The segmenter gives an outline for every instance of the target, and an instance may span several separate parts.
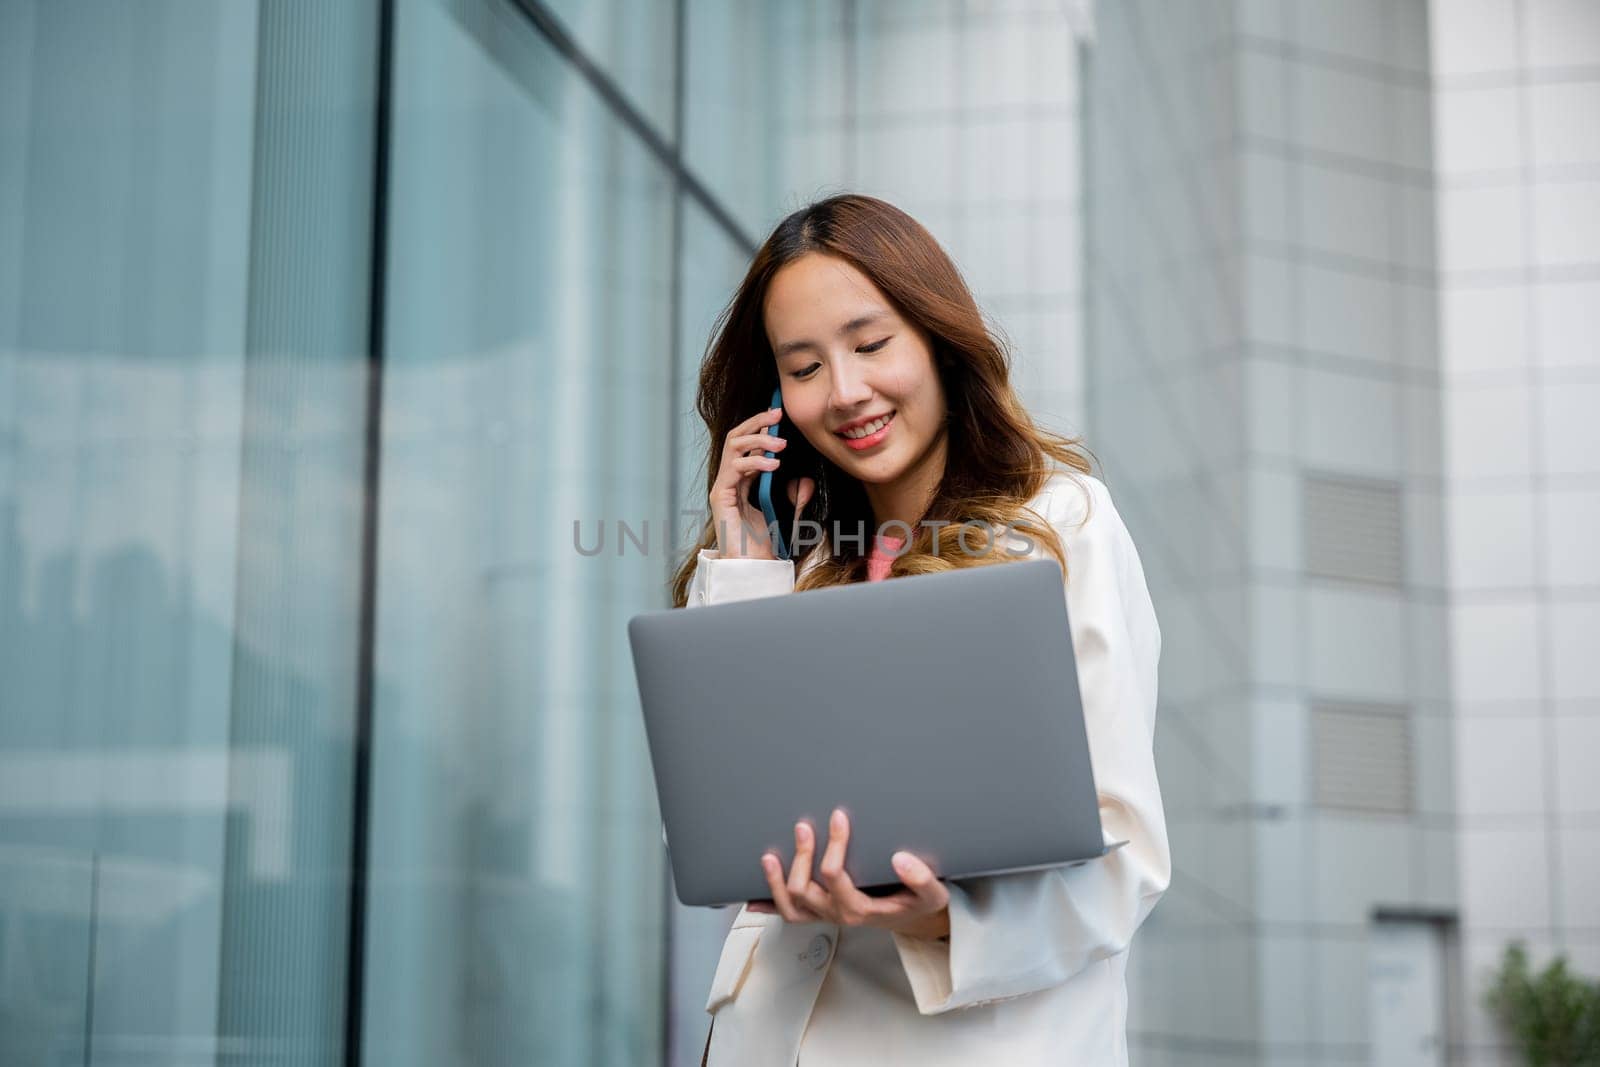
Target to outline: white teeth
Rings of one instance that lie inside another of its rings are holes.
[[[892,417],[892,413],[873,422],[852,430],[843,431],[843,436],[851,439],[859,439],[870,435],[876,432],[889,422]]]

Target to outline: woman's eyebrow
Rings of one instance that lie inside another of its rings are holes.
[[[837,336],[844,336],[887,316],[887,311],[875,310],[855,317],[843,324],[837,332]],[[805,339],[786,341],[776,350],[775,355],[780,358],[791,353],[805,349],[819,347],[816,342]]]

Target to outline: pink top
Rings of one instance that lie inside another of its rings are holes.
[[[904,537],[886,534],[877,534],[875,538],[875,544],[869,555],[868,562],[868,581],[878,581],[886,577],[895,558],[894,554],[905,541]]]

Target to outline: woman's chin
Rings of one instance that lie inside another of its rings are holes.
[[[903,473],[903,467],[890,455],[865,458],[855,457],[840,462],[839,466],[848,474],[865,484],[884,484],[892,482]]]

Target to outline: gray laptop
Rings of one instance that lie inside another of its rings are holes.
[[[1083,862],[1106,854],[1087,742],[1060,567],[1052,558],[1027,560],[634,616],[628,630],[677,896],[685,905],[718,905],[771,898],[759,858],[770,847],[792,860],[794,822],[808,817],[817,830],[819,863],[830,811],[841,805],[852,819],[845,869],[856,885],[882,894],[900,887],[889,858],[902,847],[926,859],[941,878],[1010,872]]]

